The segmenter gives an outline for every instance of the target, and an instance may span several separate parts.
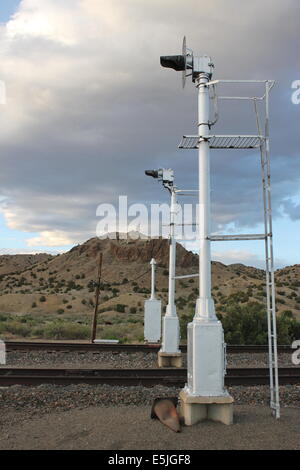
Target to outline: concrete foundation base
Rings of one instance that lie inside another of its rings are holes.
[[[233,424],[233,399],[230,395],[226,396],[217,396],[209,397],[188,395],[184,390],[180,392],[180,414],[184,420],[185,425],[190,426],[207,419],[210,420],[220,422],[227,425]]]
[[[182,354],[181,352],[175,353],[167,353],[159,351],[158,354],[158,366],[162,368],[165,367],[174,367],[178,368],[182,367]]]

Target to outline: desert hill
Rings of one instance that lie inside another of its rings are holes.
[[[140,329],[142,334],[143,302],[149,296],[150,282],[150,260],[155,257],[157,264],[157,295],[166,306],[168,291],[168,266],[169,244],[168,239],[106,239],[92,238],[84,243],[76,246],[66,253],[55,256],[47,255],[31,255],[33,258],[25,258],[20,262],[20,255],[7,255],[0,257],[0,265],[3,269],[0,282],[0,314],[19,316],[26,315],[34,320],[39,317],[41,324],[58,318],[79,323],[87,323],[93,311],[95,284],[97,276],[99,253],[103,253],[101,289],[99,312],[103,323],[109,325],[120,324],[125,321],[140,323]],[[212,277],[213,293],[218,313],[224,313],[228,303],[265,302],[265,275],[263,270],[238,264],[226,265],[219,262],[212,262]],[[295,316],[300,317],[300,265],[295,265],[276,271],[277,293],[277,309],[279,314],[287,310],[291,311]],[[179,314],[193,311],[198,292],[198,278],[190,278],[176,281],[176,301]],[[198,272],[198,256],[178,244],[177,251],[177,275],[194,273]],[[10,271],[14,266],[15,272]]]
[[[24,270],[37,264],[48,260],[52,258],[52,256],[48,254],[44,253],[37,254],[27,254],[5,255],[0,255],[0,276],[6,274],[19,272]]]

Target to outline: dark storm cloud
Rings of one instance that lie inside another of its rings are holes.
[[[130,202],[164,202],[167,197],[158,185],[143,175],[144,169],[165,166],[174,167],[179,187],[193,187],[197,185],[197,152],[177,150],[181,134],[196,132],[196,90],[190,82],[182,92],[180,74],[159,67],[159,55],[166,53],[179,53],[181,37],[187,33],[189,45],[198,53],[210,53],[215,63],[215,78],[268,78],[278,80],[272,93],[271,114],[273,204],[275,217],[283,207],[293,220],[298,209],[287,201],[299,192],[299,134],[298,127],[300,107],[291,103],[291,82],[300,78],[298,63],[298,22],[300,7],[298,1],[255,1],[248,4],[233,0],[206,2],[152,1],[147,4],[134,0],[117,1],[112,8],[109,1],[62,2],[45,0],[25,0],[18,17],[1,31],[1,76],[7,82],[8,102],[2,117],[0,192],[6,197],[3,210],[10,227],[31,232],[47,232],[44,242],[57,232],[66,234],[66,240],[82,240],[94,235],[97,205],[102,202],[116,203],[119,194],[127,194]],[[212,157],[212,193],[215,225],[229,224],[254,227],[261,219],[261,206],[259,156],[254,153],[216,152]],[[214,132],[255,132],[255,122],[249,108],[234,105],[230,112],[227,103],[220,106],[220,120]]]

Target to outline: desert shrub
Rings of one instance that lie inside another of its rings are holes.
[[[46,302],[46,297],[43,295],[42,295],[39,300],[41,302]]]
[[[126,312],[125,311],[126,305],[122,304],[117,304],[116,307],[116,311],[122,313]]]
[[[149,289],[145,287],[141,288],[139,288],[136,292],[144,294],[149,294],[151,293],[150,289]]]
[[[36,302],[33,302],[31,306],[31,308],[36,308],[37,306]]]
[[[85,339],[89,338],[90,334],[90,329],[88,326],[75,323],[67,322],[55,322],[46,326],[43,332],[43,337],[49,339]]]
[[[0,332],[3,333],[10,333],[14,335],[23,337],[27,337],[31,334],[31,330],[30,326],[16,320],[12,320],[1,324],[0,327]]]
[[[246,292],[240,291],[239,291],[235,293],[230,295],[228,298],[228,302],[231,303],[238,303],[236,302],[244,303],[248,301],[249,300],[249,296]]]
[[[76,289],[76,282],[75,284],[74,280],[69,280],[67,284],[67,290],[69,290]]]
[[[103,313],[111,311],[115,310],[114,309],[114,307],[107,307],[105,308],[100,309],[99,308],[98,313]]]
[[[290,310],[285,310],[282,312],[282,316],[288,318],[292,319],[293,318],[294,318],[293,312]]]
[[[129,318],[128,321],[128,323],[132,323],[135,324],[140,322],[140,320],[135,318]]]
[[[130,309],[130,313],[135,314],[137,312],[137,308],[135,307],[131,307]]]
[[[268,339],[267,330],[267,322],[266,309],[264,305],[256,302],[250,302],[245,305],[226,306],[226,314],[221,317],[225,335],[225,341],[229,344],[267,344]],[[278,344],[289,344],[295,339],[300,338],[300,322],[293,317],[283,315],[277,318],[277,326]]]
[[[58,315],[59,314],[63,314],[64,313],[64,309],[61,308],[57,310]]]

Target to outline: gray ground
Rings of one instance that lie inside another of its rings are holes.
[[[167,396],[178,396],[179,390],[175,387],[156,386],[151,388],[137,387],[113,387],[106,385],[83,385],[58,386],[45,384],[37,387],[14,386],[0,389],[0,450],[8,449],[109,449],[113,450],[138,449],[273,449],[300,449],[300,385],[288,385],[279,387],[282,406],[282,417],[278,422],[271,417],[269,407],[269,388],[265,386],[246,387],[242,386],[228,387],[235,400],[235,424],[228,427],[218,423],[205,422],[192,427],[184,427],[181,434],[175,434],[159,422],[149,418],[153,398]],[[88,353],[71,353],[34,351],[29,353],[15,352],[9,353],[6,367],[58,367],[157,367],[157,355],[138,353],[133,354],[105,352],[100,354]],[[233,354],[228,356],[228,367],[244,367],[267,366],[267,354]],[[291,366],[290,354],[280,355],[280,365]]]
[[[158,421],[149,419],[149,406],[92,407],[85,409],[76,409],[63,412],[54,412],[24,420],[16,418],[14,414],[12,422],[8,413],[6,425],[2,427],[0,438],[0,449],[107,449],[111,450],[142,449],[160,450],[175,449],[181,450],[202,449],[300,449],[300,408],[283,408],[281,419],[276,421],[271,417],[269,409],[264,406],[235,405],[235,423],[231,426],[207,421],[191,427],[183,427],[181,434],[176,434],[164,426]]]

